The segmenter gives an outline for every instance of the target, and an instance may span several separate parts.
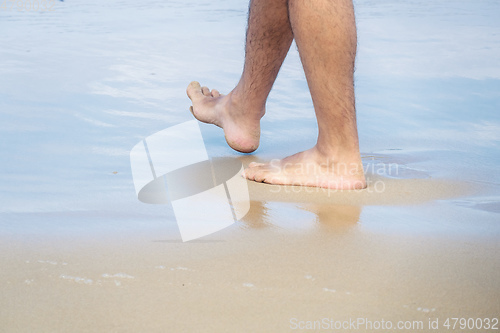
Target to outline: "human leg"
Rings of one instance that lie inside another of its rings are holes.
[[[245,60],[244,69],[240,80],[236,87],[227,95],[222,95],[215,89],[211,91],[206,87],[201,87],[198,82],[191,82],[187,89],[187,93],[193,104],[191,110],[196,118],[202,122],[214,124],[224,129],[226,140],[231,147],[238,151],[247,153],[258,149],[260,137],[260,120],[264,114],[266,100],[293,39],[288,13],[288,0],[252,0],[250,3],[245,51]]]
[[[356,49],[356,30],[352,0],[289,0],[289,15],[293,33],[304,69],[315,109],[319,131],[316,145],[308,150],[268,164],[253,163],[244,171],[247,179],[274,184],[316,186],[337,189],[358,189],[366,187],[366,183],[360,157],[356,119],[353,78]]]

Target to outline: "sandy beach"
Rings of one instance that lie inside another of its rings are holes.
[[[357,109],[362,157],[369,185],[365,191],[329,191],[293,186],[274,186],[249,182],[250,209],[244,218],[219,232],[183,243],[170,204],[146,204],[137,200],[130,165],[129,151],[139,141],[160,130],[192,119],[184,88],[194,79],[226,93],[237,81],[242,65],[247,2],[228,0],[213,3],[203,1],[191,5],[181,1],[119,2],[74,1],[56,2],[52,11],[0,10],[0,75],[0,128],[2,159],[0,170],[0,332],[470,332],[497,332],[500,327],[500,178],[497,171],[500,160],[500,66],[500,28],[495,15],[500,7],[495,1],[465,1],[444,6],[430,1],[355,3],[359,36],[356,78]],[[229,149],[219,128],[199,125],[209,157],[238,160],[243,164],[283,157],[313,146],[317,130],[312,105],[297,51],[293,45],[270,96],[262,126],[261,148],[253,155],[239,154]]]

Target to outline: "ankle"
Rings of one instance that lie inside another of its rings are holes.
[[[265,109],[266,99],[263,100],[258,98],[253,97],[249,94],[244,91],[238,86],[228,94],[229,109],[242,115],[250,119],[259,120],[263,117],[265,113]]]
[[[337,147],[324,147],[318,144],[316,144],[313,149],[315,153],[316,158],[320,160],[327,160],[333,163],[345,161],[352,162],[361,162],[361,159],[359,149],[357,146],[351,147],[340,145]]]
[[[361,158],[359,150],[348,150],[336,148],[326,149],[320,146],[316,145],[312,150],[317,164],[324,166],[336,174],[353,175],[351,176],[364,174]]]

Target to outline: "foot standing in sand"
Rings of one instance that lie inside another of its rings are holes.
[[[273,184],[312,186],[336,189],[359,189],[367,187],[360,156],[356,120],[353,76],[357,42],[354,12],[352,0],[251,0],[250,4],[246,40],[244,69],[238,85],[228,95],[222,95],[215,89],[210,90],[196,82],[191,82],[186,91],[193,104],[191,111],[199,121],[214,124],[223,128],[227,142],[233,149],[247,154],[258,149],[260,136],[260,119],[264,116],[266,101],[293,39],[295,39],[314,105],[319,131],[316,145],[310,149],[267,164],[251,163],[244,173],[245,177],[251,180]]]

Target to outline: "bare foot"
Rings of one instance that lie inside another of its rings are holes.
[[[255,151],[259,147],[260,133],[260,119],[264,114],[264,110],[249,110],[247,103],[240,102],[232,92],[227,95],[223,95],[214,89],[211,91],[206,87],[201,87],[198,82],[192,81],[187,88],[187,94],[194,105],[189,108],[197,120],[215,125],[223,128],[228,145],[239,152],[248,153]]]
[[[342,190],[350,190],[366,188],[366,182],[360,157],[355,154],[351,156],[345,155],[341,158],[322,155],[315,147],[280,160],[273,160],[269,163],[265,164],[259,163],[251,163],[244,173],[245,178],[259,182],[280,185],[296,185],[317,187]]]

